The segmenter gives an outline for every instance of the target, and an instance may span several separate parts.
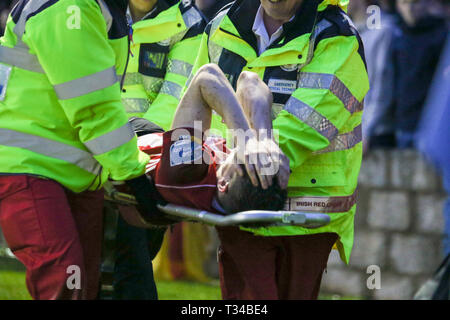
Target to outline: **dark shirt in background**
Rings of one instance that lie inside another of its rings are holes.
[[[221,9],[226,5],[234,1],[232,0],[196,0],[196,4],[199,9],[200,9],[207,19],[207,21],[208,21],[212,20],[217,13]]]
[[[19,0],[2,0],[0,3],[0,36],[2,36],[4,32],[5,28],[6,21],[10,11],[13,7]]]
[[[448,28],[445,19],[437,17],[426,17],[419,21],[415,26],[411,27],[400,21],[394,33],[392,45],[392,49],[394,69],[394,87],[393,104],[395,109],[394,114],[396,125],[396,133],[397,147],[402,148],[411,148],[414,144],[416,129],[420,119],[425,101],[443,48],[445,44],[448,33]]]

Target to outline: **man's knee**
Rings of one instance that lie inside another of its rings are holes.
[[[267,86],[260,78],[256,73],[247,71],[243,71],[239,76],[237,83],[237,90],[241,94],[251,94],[256,93],[260,97],[269,98],[271,95],[270,89]]]
[[[210,63],[210,64],[203,65],[198,71],[197,73],[196,80],[201,83],[208,83],[212,80],[215,80],[226,79],[226,78],[224,74],[218,65]]]
[[[257,74],[253,72],[248,71],[244,71],[240,73],[237,84],[239,85],[237,86],[243,85],[247,85],[251,84],[255,85],[261,82],[261,80]]]

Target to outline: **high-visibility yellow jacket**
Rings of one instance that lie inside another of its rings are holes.
[[[259,235],[267,236],[308,234],[334,232],[339,235],[337,246],[344,261],[348,262],[353,242],[353,228],[356,197],[355,193],[362,155],[361,122],[363,99],[369,88],[362,43],[354,27],[344,10],[348,1],[325,1],[304,0],[295,18],[284,25],[282,36],[258,56],[257,41],[252,28],[259,4],[259,0],[237,0],[217,15],[208,25],[205,31],[193,74],[203,65],[211,62],[219,65],[234,87],[241,72],[245,70],[256,72],[270,88],[274,96],[273,113],[273,128],[278,131],[280,147],[290,160],[291,175],[288,188],[289,203],[286,209],[310,212],[328,213],[331,218],[330,225],[316,229],[307,229],[300,227],[276,227],[253,229],[244,229]],[[217,117],[212,124],[220,127]]]
[[[129,123],[121,101],[119,80],[124,71],[128,53],[127,28],[125,16],[125,6],[121,6],[122,1],[92,0],[33,0],[19,2],[9,17],[5,35],[0,41],[0,174],[32,174],[53,179],[75,192],[97,189],[109,178],[116,180],[129,179],[143,174],[149,157],[138,151],[136,137]]]
[[[142,116],[168,130],[170,126],[184,86],[191,72],[203,31],[206,26],[206,22],[191,0],[184,1],[176,0],[158,0],[153,11],[139,21],[132,24],[133,33],[131,50],[132,54],[124,81],[122,96],[124,105],[129,116]]]

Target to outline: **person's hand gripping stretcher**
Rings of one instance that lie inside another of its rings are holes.
[[[179,221],[179,217],[215,225],[249,225],[287,223],[313,227],[326,224],[328,217],[324,215],[281,212],[287,197],[287,186],[290,172],[289,161],[273,139],[271,114],[272,94],[266,84],[254,73],[244,72],[239,76],[236,93],[219,67],[210,63],[202,67],[192,80],[176,111],[171,130],[166,132],[156,132],[152,130],[155,126],[143,119],[137,118],[130,120],[139,137],[138,142],[140,150],[151,155],[145,176],[126,182],[131,192],[135,196],[141,221],[151,225],[170,224]],[[209,137],[204,133],[210,129],[213,111],[220,115],[231,132],[232,139],[226,147],[224,139]],[[141,225],[135,220],[136,210],[121,206],[121,214],[130,224]]]

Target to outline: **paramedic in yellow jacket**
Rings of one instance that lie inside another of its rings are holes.
[[[286,209],[330,214],[330,225],[316,229],[307,229],[300,227],[237,228],[217,228],[221,244],[219,259],[222,294],[224,299],[317,299],[322,275],[331,249],[335,243],[343,260],[348,263],[353,243],[354,215],[356,208],[356,185],[362,158],[361,123],[363,99],[369,88],[362,42],[346,12],[347,0],[237,0],[222,10],[206,27],[193,73],[201,66],[211,62],[219,65],[234,87],[241,71],[253,71],[269,86],[273,94],[273,128],[278,131],[280,147],[289,159],[291,171]],[[221,127],[220,120],[215,118],[216,127]]]
[[[191,0],[184,1],[176,0],[130,0],[127,12],[130,42],[130,51],[127,72],[123,79],[122,102],[129,117],[143,117],[167,130],[169,129],[184,86],[191,72],[206,22]],[[127,224],[123,219],[119,217],[116,239],[116,256],[114,276],[114,299],[157,299],[157,293],[152,270],[152,260],[158,252],[165,232],[165,228],[146,230],[137,228]],[[189,224],[184,224],[184,229],[197,228]],[[200,237],[205,231],[203,226],[197,233]],[[203,272],[198,267],[198,272]]]
[[[93,299],[97,298],[100,272],[103,196],[102,186],[107,179],[132,181],[138,177],[145,182],[144,171],[150,157],[138,150],[136,136],[123,109],[120,92],[120,80],[126,68],[128,35],[125,14],[128,0],[19,0],[7,20],[5,35],[0,40],[0,226],[10,249],[26,268],[26,281],[31,297],[35,299]]]

